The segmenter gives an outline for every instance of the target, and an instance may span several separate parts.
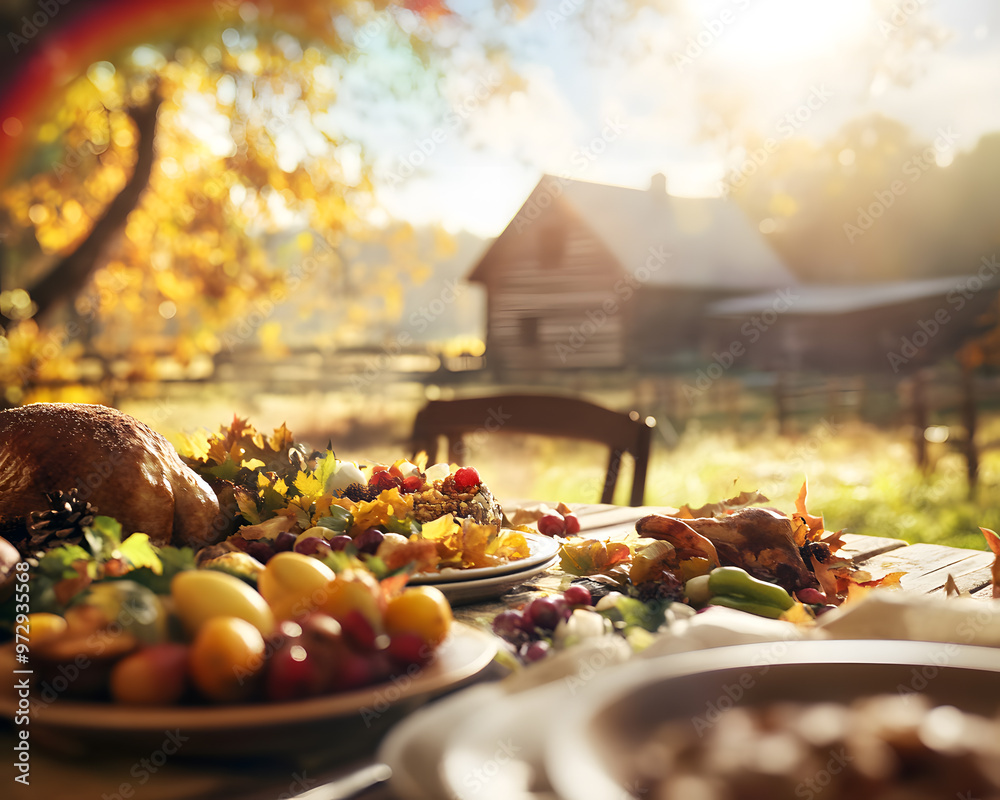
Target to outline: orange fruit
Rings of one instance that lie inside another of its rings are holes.
[[[432,648],[440,644],[446,637],[453,621],[452,610],[443,592],[431,586],[419,586],[408,588],[389,601],[385,615],[385,630],[390,635],[406,632],[415,633]]]
[[[205,621],[201,626],[190,648],[189,667],[192,681],[201,693],[208,699],[220,702],[232,702],[249,698],[257,688],[257,680],[265,665],[265,641],[260,631],[252,623],[237,617],[216,616]]]

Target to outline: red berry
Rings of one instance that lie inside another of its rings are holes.
[[[456,487],[461,491],[465,491],[481,483],[481,479],[477,470],[473,467],[462,467],[456,471],[454,478]]]
[[[411,493],[419,491],[423,487],[424,479],[418,475],[413,475],[403,478],[401,490],[404,493]]]
[[[563,598],[567,604],[574,606],[591,605],[592,599],[590,592],[586,587],[577,584],[567,588],[563,594]]]
[[[369,486],[377,489],[383,491],[402,485],[402,479],[393,475],[386,470],[382,470],[374,473],[369,480]]]
[[[562,515],[555,513],[551,513],[540,518],[537,523],[538,531],[544,535],[551,536],[563,536],[566,532],[566,521]]]
[[[565,524],[565,531],[567,535],[576,535],[580,530],[580,522],[578,517],[574,514],[571,513],[564,516]]]

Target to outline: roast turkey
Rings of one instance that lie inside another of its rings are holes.
[[[125,534],[139,531],[148,534],[153,544],[201,547],[218,541],[224,535],[216,495],[205,482],[183,462],[169,442],[142,422],[117,410],[102,405],[40,403],[0,412],[0,523],[12,523],[25,518],[29,513],[49,507],[44,493],[77,488],[79,495],[97,509],[97,513],[118,519]]]
[[[644,517],[636,523],[636,529],[640,536],[664,540],[674,544],[682,557],[702,556],[722,565],[739,566],[760,579],[777,583],[790,591],[819,586],[816,577],[807,567],[794,539],[791,520],[782,514],[763,508],[749,508],[719,519],[709,518],[681,519],[655,514]]]

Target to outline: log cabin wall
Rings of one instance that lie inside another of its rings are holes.
[[[629,311],[634,291],[628,291],[625,272],[617,260],[567,204],[556,197],[546,211],[530,221],[515,219],[495,245],[483,277],[488,296],[487,359],[491,367],[503,370],[577,369],[620,367],[627,362],[626,347]]]

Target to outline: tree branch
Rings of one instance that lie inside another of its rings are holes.
[[[110,204],[87,236],[73,252],[64,257],[28,291],[37,308],[35,320],[43,318],[64,302],[72,300],[84,287],[96,268],[100,254],[126,221],[128,216],[136,207],[143,192],[148,184],[154,159],[154,143],[157,113],[162,100],[158,92],[154,92],[146,105],[128,111],[136,125],[138,137],[136,162],[132,176]]]

